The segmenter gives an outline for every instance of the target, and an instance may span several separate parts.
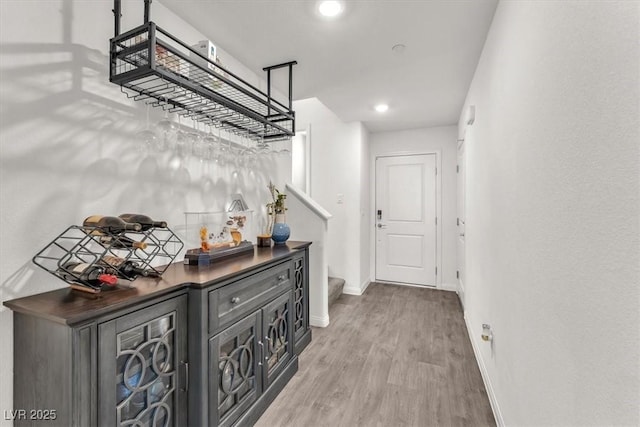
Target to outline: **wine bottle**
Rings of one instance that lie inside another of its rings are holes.
[[[146,249],[148,245],[144,242],[136,241],[126,236],[121,235],[119,236],[111,236],[103,235],[98,238],[101,244],[106,247],[117,249]]]
[[[118,274],[125,278],[130,279],[134,279],[137,275],[148,276],[147,270],[140,268],[138,263],[119,257],[108,255],[106,255],[101,258],[101,263],[105,264],[114,270]]]
[[[97,228],[97,230],[91,230],[91,234],[97,235],[104,234],[102,231],[106,231],[110,233],[117,234],[127,231],[142,231],[142,224],[136,223],[126,222],[120,218],[112,216],[106,216],[94,215],[87,218],[83,221],[83,226],[93,228]]]
[[[167,228],[167,223],[164,221],[156,221],[152,220],[149,216],[141,214],[122,214],[118,217],[128,223],[137,223],[141,225],[143,232],[153,227],[158,228]]]
[[[76,282],[87,285],[98,290],[104,284],[111,286],[116,285],[118,280],[116,276],[112,274],[107,274],[104,267],[94,264],[79,262],[68,262],[58,268],[57,273],[64,279],[71,282]]]

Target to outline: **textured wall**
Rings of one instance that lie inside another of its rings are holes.
[[[639,279],[639,93],[638,2],[593,1],[575,2],[505,1],[499,5],[463,110],[462,119],[467,105],[476,105],[476,121],[466,132],[467,174],[467,253],[466,314],[472,340],[476,343],[505,425],[640,425]],[[495,336],[493,346],[479,340],[482,322],[492,324]]]
[[[258,219],[260,208],[269,200],[267,184],[271,179],[282,188],[291,175],[290,159],[281,157],[264,160],[251,170],[240,169],[237,177],[231,173],[237,168],[233,163],[220,166],[191,157],[179,161],[172,152],[141,153],[133,135],[146,125],[146,109],[142,104],[129,101],[108,79],[108,58],[109,38],[113,36],[113,1],[107,0],[86,2],[66,0],[33,2],[2,0],[0,4],[0,167],[0,297],[2,301],[67,286],[31,263],[31,257],[71,224],[77,224],[90,214],[117,214],[125,212],[144,212],[156,218],[167,220],[172,228],[180,228],[185,222],[184,211],[213,211],[223,209],[230,193],[241,192]],[[0,396],[0,413],[12,408],[12,390],[13,342],[11,312],[2,307],[0,311]],[[157,23],[187,42],[194,44],[204,37],[167,11],[157,2],[153,2],[152,17]],[[123,31],[142,22],[142,2],[124,2]],[[261,85],[259,78],[221,51],[222,62],[256,85]],[[163,116],[160,112],[151,111],[152,126]]]

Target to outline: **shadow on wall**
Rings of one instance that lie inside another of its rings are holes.
[[[43,279],[50,276],[43,270],[38,269],[29,261],[11,275],[0,286],[0,301],[10,300],[35,293],[51,290],[51,286],[46,286],[47,281],[38,279]],[[3,306],[1,310],[6,310]]]
[[[0,244],[2,264],[0,298],[6,300],[40,292],[65,285],[31,263],[31,257],[71,224],[79,224],[89,214],[118,214],[124,211],[139,211],[167,220],[172,227],[184,223],[183,212],[193,210],[218,211],[223,209],[230,193],[241,192],[260,216],[261,201],[268,198],[267,184],[276,161],[272,156],[258,159],[252,164],[231,156],[212,158],[195,157],[191,146],[179,148],[176,139],[158,133],[155,140],[140,137],[142,130],[158,128],[163,112],[128,99],[109,79],[109,57],[96,49],[72,42],[73,0],[63,0],[62,4],[62,43],[0,43],[0,109],[2,116],[0,124],[0,163],[2,214],[0,225],[3,234]],[[51,34],[51,40],[60,39],[58,34]]]

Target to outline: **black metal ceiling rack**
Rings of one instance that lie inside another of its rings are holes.
[[[212,61],[149,20],[149,15],[151,0],[144,0],[144,24],[120,34],[121,0],[114,0],[115,36],[110,41],[110,81],[120,86],[122,91],[130,98],[189,117],[196,121],[208,124],[253,139],[267,142],[289,138],[295,134],[295,113],[292,107],[292,67],[298,62],[294,61],[263,68],[267,73],[267,94],[226,69],[216,62]],[[288,106],[271,97],[271,71],[287,67],[289,82]]]

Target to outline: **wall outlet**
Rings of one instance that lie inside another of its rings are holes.
[[[344,202],[344,194],[339,193],[338,195],[337,193],[337,204],[343,204]]]

